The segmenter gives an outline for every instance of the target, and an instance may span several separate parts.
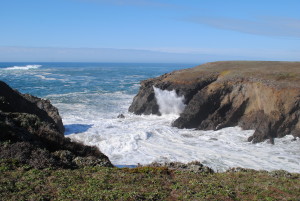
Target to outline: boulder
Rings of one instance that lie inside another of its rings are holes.
[[[119,118],[124,118],[126,117],[122,114],[120,114],[116,117]]]

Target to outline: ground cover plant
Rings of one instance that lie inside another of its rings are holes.
[[[270,172],[245,169],[233,169],[229,171],[221,173],[196,173],[185,171],[172,170],[165,167],[150,167],[126,168],[92,167],[87,167],[76,169],[37,169],[33,168],[28,165],[21,164],[16,160],[1,160],[0,165],[0,192],[1,200],[300,200],[300,174],[292,174],[285,171],[274,171]]]

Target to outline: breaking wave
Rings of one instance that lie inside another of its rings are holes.
[[[184,109],[186,105],[184,103],[184,96],[179,96],[177,95],[175,90],[170,91],[166,90],[162,90],[158,88],[154,87],[153,86],[156,99],[159,106],[159,110],[162,115],[167,114],[173,114],[178,115],[183,112]]]
[[[14,66],[5,68],[5,70],[23,70],[36,69],[41,67],[43,65],[27,65],[23,66]]]

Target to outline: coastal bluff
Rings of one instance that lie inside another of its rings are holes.
[[[32,167],[39,168],[46,168],[50,167],[59,168],[75,168],[87,166],[102,166],[113,167],[107,156],[100,152],[97,147],[86,146],[81,143],[73,142],[68,138],[64,138],[64,127],[57,108],[52,105],[49,100],[42,99],[28,94],[23,94],[11,88],[4,82],[0,81],[0,160],[15,160],[22,164],[26,164]]]
[[[272,144],[275,138],[291,134],[295,137],[300,137],[300,62],[258,61],[222,61],[208,63],[192,68],[180,70],[142,81],[140,89],[129,108],[129,112],[139,115],[143,114],[147,115],[152,114],[160,115],[160,112],[155,95],[154,87],[167,91],[175,90],[178,96],[184,96],[184,103],[186,106],[178,118],[171,125],[180,128],[194,128],[204,130],[217,130],[226,127],[239,126],[245,129],[251,129],[255,130],[254,134],[248,138],[248,141],[255,143],[269,139]]]

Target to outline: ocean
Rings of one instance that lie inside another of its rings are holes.
[[[133,166],[139,164],[147,164],[155,161],[160,162],[177,161],[182,162],[199,161],[217,171],[224,171],[231,167],[240,167],[261,170],[272,170],[281,169],[293,172],[300,172],[300,140],[292,141],[293,137],[289,135],[279,139],[275,139],[275,146],[266,142],[254,144],[247,142],[247,138],[253,134],[254,130],[243,130],[238,127],[231,127],[216,131],[203,131],[191,129],[179,129],[169,126],[176,119],[184,107],[182,101],[184,97],[178,97],[172,92],[163,91],[156,89],[156,95],[161,108],[164,112],[162,116],[148,115],[135,115],[128,112],[128,108],[139,89],[139,84],[141,80],[161,75],[176,70],[196,66],[197,64],[164,64],[155,63],[151,64],[131,63],[53,63],[31,62],[29,63],[0,63],[0,80],[4,81],[14,88],[23,93],[27,93],[50,100],[52,104],[58,108],[66,129],[65,136],[88,145],[95,145],[105,154],[109,157],[113,164],[121,166]],[[119,114],[123,114],[126,118],[117,118]],[[169,107],[170,103],[175,107]]]

